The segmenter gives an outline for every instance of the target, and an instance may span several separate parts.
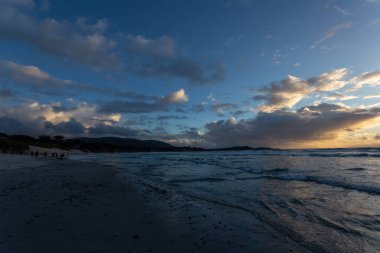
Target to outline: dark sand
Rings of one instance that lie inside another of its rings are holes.
[[[306,250],[243,210],[237,210],[175,193],[137,179],[121,174],[116,168],[69,160],[56,160],[52,158],[37,159],[23,156],[0,155],[0,253],[81,252],[85,253],[96,252],[306,252]],[[247,219],[245,224],[234,222],[236,217]]]

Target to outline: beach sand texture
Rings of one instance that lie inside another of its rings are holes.
[[[162,190],[119,173],[116,168],[69,160],[58,160],[51,158],[34,158],[18,155],[0,155],[0,253],[43,252],[204,252],[305,252],[305,250],[286,238],[277,235],[268,227],[246,213],[222,208],[217,205],[207,204]],[[234,217],[247,216],[247,224],[234,224]]]

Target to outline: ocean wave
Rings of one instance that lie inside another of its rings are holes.
[[[365,168],[358,167],[354,168],[350,168],[344,170],[355,171],[363,171],[367,169]]]
[[[181,179],[168,181],[168,183],[176,184],[179,183],[184,183],[201,182],[219,182],[227,180],[228,179],[218,178],[194,178],[190,179]]]
[[[313,176],[301,175],[286,175],[282,176],[265,176],[265,178],[273,179],[275,180],[296,181],[311,182],[319,184],[327,185],[335,187],[343,188],[344,189],[353,190],[370,194],[376,194],[376,195],[380,194],[380,187],[372,186],[359,185],[346,182],[337,181]]]
[[[272,174],[281,173],[285,173],[291,171],[287,168],[274,168],[276,169],[264,170],[259,173],[262,174]]]
[[[325,152],[327,153],[321,152],[314,152],[304,151],[296,152],[280,151],[276,151],[278,152],[267,153],[263,153],[259,152],[249,154],[252,156],[274,156],[295,157],[380,157],[380,153],[362,152]]]
[[[307,155],[309,156],[320,157],[378,157],[380,156],[379,154],[361,153],[311,153]]]

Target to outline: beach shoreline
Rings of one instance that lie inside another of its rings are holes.
[[[1,163],[0,170],[0,252],[12,253],[35,252],[253,252],[307,252],[289,239],[277,236],[270,228],[247,213],[213,208],[213,204],[205,204],[201,201],[176,194],[147,183],[142,180],[131,177],[115,167],[71,160],[57,160],[50,157],[33,158],[29,156],[1,154],[0,159]],[[246,228],[237,227],[234,223],[234,215],[247,215]]]

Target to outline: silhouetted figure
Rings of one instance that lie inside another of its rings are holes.
[[[36,151],[35,154],[36,159],[39,155],[39,152]]]
[[[34,152],[33,151],[30,153],[31,157],[35,156],[34,155]]]

